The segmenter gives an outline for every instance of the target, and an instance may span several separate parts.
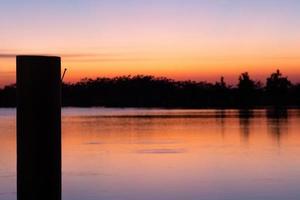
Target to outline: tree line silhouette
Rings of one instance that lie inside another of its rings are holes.
[[[223,77],[215,83],[191,81],[177,81],[163,77],[158,77],[141,75],[133,76],[123,76],[112,78],[83,79],[76,83],[63,83],[62,88],[62,102],[63,106],[87,107],[97,106],[110,107],[154,107],[177,108],[247,108],[272,106],[277,107],[296,107],[300,106],[300,84],[292,84],[287,77],[283,76],[279,70],[267,77],[265,85],[258,81],[252,80],[247,72],[240,74],[237,86],[227,85]],[[12,107],[16,106],[16,84],[7,86],[0,90],[0,107]]]

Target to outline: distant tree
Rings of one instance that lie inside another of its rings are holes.
[[[62,100],[63,106],[79,106],[88,107],[93,106],[116,107],[163,107],[174,108],[178,107],[183,108],[243,108],[247,109],[254,106],[264,106],[275,105],[280,107],[281,105],[300,106],[300,84],[291,85],[293,84],[277,70],[267,80],[266,87],[262,87],[260,83],[252,80],[247,72],[243,73],[239,76],[237,88],[226,84],[224,77],[221,77],[219,82],[211,83],[187,80],[188,81],[177,81],[163,77],[157,77],[144,75],[128,76],[122,76],[111,78],[101,77],[94,79],[85,78],[76,83],[62,83]],[[16,106],[16,85],[10,85],[0,89],[0,107],[11,107]]]
[[[0,90],[0,106],[3,107],[12,107],[16,106],[16,85],[14,84],[6,86],[4,88]]]
[[[233,106],[232,105],[232,94],[231,87],[227,85],[226,81],[225,83],[225,78],[222,76],[221,75],[219,83],[218,81],[215,83],[214,88],[215,90],[213,94],[214,98],[213,97],[214,104],[215,104],[219,107]]]
[[[288,100],[287,104],[290,106],[297,107],[299,107],[300,105],[300,83],[294,83],[296,84],[292,84],[288,90],[287,98]]]
[[[290,95],[293,97],[293,105],[300,105],[300,83],[295,84],[292,88],[292,91]]]
[[[281,70],[277,70],[274,74],[273,72],[269,78],[267,78],[266,89],[269,92],[275,94],[282,94],[286,93],[288,89],[292,86],[291,82],[289,81],[287,77],[283,77],[280,71]]]
[[[216,82],[215,87],[218,89],[226,89],[227,87],[227,83],[226,85],[225,78],[222,76],[221,75],[220,82]]]
[[[239,78],[238,89],[242,91],[250,92],[254,90],[256,86],[256,85],[255,81],[251,80],[249,75],[248,72],[245,72],[241,74]]]
[[[257,99],[254,97],[256,96],[255,93],[257,87],[257,83],[251,79],[248,73],[249,72],[244,72],[239,76],[238,89],[238,93],[239,105],[244,107],[246,106],[248,107],[255,104]]]
[[[279,71],[281,70],[277,70],[276,72],[271,74],[269,78],[267,78],[266,85],[266,91],[269,97],[270,102],[271,101],[277,105],[283,105],[285,104],[287,99],[286,98],[289,89],[292,85],[292,84],[288,79],[287,77],[283,77],[281,72]]]

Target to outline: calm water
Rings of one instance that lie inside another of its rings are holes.
[[[135,109],[81,109],[70,108],[63,110],[63,200],[200,200],[300,200],[300,110],[293,110],[283,111],[279,113],[265,110],[244,111],[232,110],[164,110],[153,109],[151,110]],[[16,200],[16,183],[15,109],[0,109],[0,200]]]

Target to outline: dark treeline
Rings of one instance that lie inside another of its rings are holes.
[[[279,106],[296,107],[300,106],[300,84],[293,84],[277,70],[268,77],[264,86],[258,81],[252,80],[247,72],[241,74],[239,77],[238,85],[234,87],[226,84],[222,76],[219,82],[213,83],[190,81],[177,81],[162,77],[145,76],[141,75],[135,76],[125,76],[110,78],[84,79],[76,83],[64,83],[62,88],[63,96],[63,106],[68,106],[89,107],[93,106],[116,107],[141,107],[192,108],[247,108],[273,106]],[[9,85],[0,90],[0,107],[12,107],[16,106],[16,90],[15,85]]]

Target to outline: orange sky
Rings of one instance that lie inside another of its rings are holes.
[[[182,1],[159,0],[149,1],[145,0],[126,3],[117,0],[109,1],[105,0],[100,2],[90,0],[86,1],[76,0],[71,6],[66,0],[38,3],[32,0],[23,5],[17,4],[15,0],[4,2],[0,9],[0,86],[15,82],[15,54],[35,54],[58,55],[62,56],[63,66],[68,68],[66,81],[77,81],[84,77],[111,76],[142,74],[147,74],[159,76],[167,76],[171,78],[216,81],[222,74],[229,83],[235,83],[239,74],[247,70],[254,78],[263,80],[269,74],[279,68],[295,82],[300,81],[300,39],[299,2],[292,0],[283,1],[255,0],[250,2],[241,0],[233,1],[218,1],[214,2],[205,0],[196,1],[192,0]]]

